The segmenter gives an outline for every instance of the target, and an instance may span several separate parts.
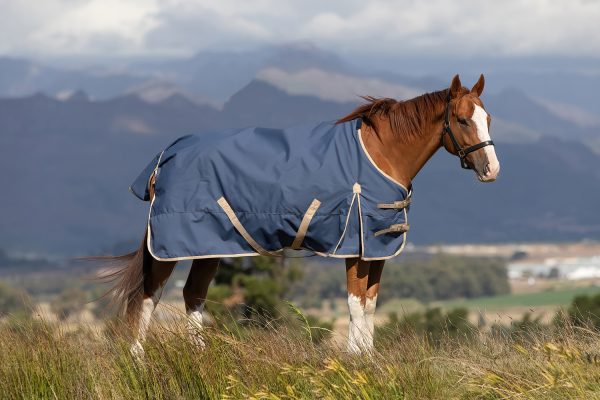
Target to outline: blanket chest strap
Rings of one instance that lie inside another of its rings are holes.
[[[410,227],[409,224],[394,224],[389,227],[385,229],[375,232],[374,235],[376,237],[384,234],[393,233],[404,233],[408,231]]]
[[[409,197],[408,199],[400,201],[396,201],[392,203],[379,203],[378,202],[377,207],[381,209],[403,209],[407,207],[407,206],[411,204],[411,200]]]

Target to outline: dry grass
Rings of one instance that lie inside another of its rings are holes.
[[[111,329],[98,333],[84,327],[74,332],[63,332],[59,326],[28,321],[4,323],[0,326],[0,394],[6,399],[205,399],[493,399],[509,398],[528,399],[600,399],[600,337],[592,331],[567,327],[552,333],[537,332],[515,338],[476,332],[475,338],[458,341],[447,337],[434,347],[424,338],[401,332],[388,332],[377,339],[377,350],[370,356],[358,357],[347,354],[327,343],[313,344],[308,337],[306,327],[281,324],[266,329],[246,328],[234,325],[207,330],[208,344],[206,350],[200,350],[187,341],[177,321],[155,327],[145,347],[147,353],[144,363],[137,362],[129,354],[126,340]]]

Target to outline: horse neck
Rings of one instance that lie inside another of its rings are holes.
[[[373,119],[373,125],[363,127],[362,132],[363,141],[367,151],[377,166],[388,175],[406,187],[410,187],[412,181],[425,164],[441,146],[440,136],[443,125],[443,105],[440,111],[423,119],[420,133],[409,139],[401,140],[392,130],[388,118],[383,116]]]

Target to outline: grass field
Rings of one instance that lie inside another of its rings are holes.
[[[469,309],[478,309],[497,310],[515,307],[557,306],[567,306],[573,299],[576,295],[592,295],[600,293],[600,288],[596,286],[588,287],[577,287],[565,289],[551,290],[541,292],[503,295],[499,296],[470,299],[446,301],[432,304],[433,306],[440,305],[447,309],[451,309],[459,307],[465,307]]]
[[[337,399],[494,399],[515,398],[538,399],[600,399],[600,337],[597,333],[568,326],[556,332],[537,332],[517,337],[493,336],[489,333],[475,332],[474,338],[458,340],[447,338],[435,345],[409,332],[388,331],[376,338],[376,351],[370,356],[353,356],[327,342],[312,343],[306,326],[291,328],[284,324],[265,329],[234,327],[207,330],[207,346],[203,351],[190,343],[176,322],[155,327],[145,347],[146,358],[137,362],[128,352],[127,340],[110,330],[95,332],[83,327],[75,331],[64,331],[61,327],[29,322],[0,324],[0,392],[3,399]]]

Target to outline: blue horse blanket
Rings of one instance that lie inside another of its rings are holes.
[[[181,137],[156,156],[129,188],[139,199],[151,201],[148,224],[147,247],[157,260],[174,260],[280,254],[284,248],[302,249],[324,256],[345,258],[359,257],[365,260],[387,259],[400,254],[406,241],[407,213],[410,197],[407,189],[380,170],[367,153],[361,138],[360,119],[338,124],[328,122],[313,126],[298,126],[286,129],[249,128],[233,131]],[[150,199],[149,182],[154,173],[154,197]]]

